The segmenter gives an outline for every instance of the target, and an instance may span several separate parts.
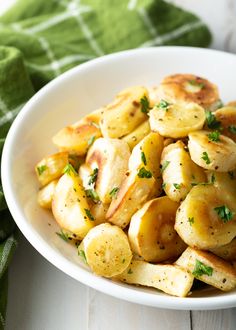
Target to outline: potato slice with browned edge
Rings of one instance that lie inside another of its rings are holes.
[[[86,159],[86,164],[91,168],[94,173],[95,169],[97,171],[96,176],[92,174],[90,178],[88,183],[94,184],[95,189],[101,201],[106,204],[111,202],[112,198],[112,193],[113,189],[119,189],[120,186],[125,177],[125,174],[128,168],[128,161],[130,156],[130,152],[128,144],[124,141],[117,139],[100,138],[95,141],[93,145],[89,150]]]
[[[234,238],[231,242],[223,246],[217,247],[219,248],[211,249],[211,251],[212,253],[220,257],[225,260],[230,261],[236,261],[236,238]]]
[[[202,107],[195,103],[186,103],[180,102],[171,104],[163,100],[153,108],[150,112],[150,122],[151,130],[158,132],[165,137],[178,138],[182,138],[187,136],[190,132],[198,130],[202,128],[204,124],[205,120],[205,113]]]
[[[147,170],[151,172],[156,181],[154,196],[156,197],[160,195],[162,191],[162,184],[160,168],[160,163],[161,155],[163,148],[163,137],[159,133],[155,132],[151,132],[138,143],[134,148],[129,159],[129,170],[131,171],[140,168],[141,166],[145,166]]]
[[[123,272],[129,265],[131,261],[132,257],[132,253],[129,244],[128,238],[126,234],[118,227],[107,223],[105,224],[101,224],[91,229],[84,239],[83,244],[84,251],[88,265],[90,266],[93,272],[99,275],[106,277],[112,277],[117,275]]]
[[[179,235],[188,246],[206,250],[216,248],[229,243],[236,235],[236,210],[235,197],[232,195],[228,195],[223,192],[212,185],[200,185],[192,188],[186,198],[181,204],[176,214],[176,219],[175,228]]]
[[[53,198],[55,190],[58,180],[53,180],[45,186],[39,190],[38,195],[38,199],[37,197],[38,204],[42,207],[47,209],[51,209],[52,203]]]
[[[126,89],[122,91],[116,96],[114,101],[110,104],[105,107],[100,123],[101,128],[103,136],[109,138],[120,138],[132,132],[139,125],[147,119],[147,115],[146,114],[148,110],[146,105],[150,104],[149,103],[148,98],[148,93],[146,88],[141,86],[134,86]]]
[[[175,265],[156,265],[148,263],[144,261],[133,260],[128,268],[121,274],[114,278],[126,283],[146,286],[155,288],[173,296],[183,297],[187,296],[192,286],[194,277],[189,273],[183,269]]]
[[[128,235],[132,250],[139,255],[143,257],[146,261],[153,262],[160,262],[172,259],[178,257],[183,252],[186,247],[186,245],[178,235],[174,228],[176,212],[179,204],[170,200],[167,196],[154,199],[145,203],[141,209],[139,210],[132,216],[129,228]]]
[[[78,239],[83,239],[90,229],[94,227],[94,218],[90,211],[83,186],[80,178],[74,170],[72,166],[68,165],[64,175],[60,178],[56,186],[53,199],[52,206],[52,211],[55,218],[61,228],[67,230],[72,233],[76,234]]]
[[[130,133],[122,138],[125,142],[127,142],[131,150],[146,136],[150,133],[150,127],[149,120],[147,120],[144,122],[135,129]]]
[[[121,228],[125,228],[129,223],[133,214],[146,202],[156,183],[156,181],[150,172],[145,169],[145,167],[141,167],[140,169],[129,172],[127,178],[123,181],[121,186],[116,197],[112,201],[108,210],[106,217],[107,221],[108,221],[121,227]]]
[[[236,143],[231,139],[223,135],[219,134],[219,132],[211,132],[203,130],[198,131],[190,133],[189,138],[188,146],[191,158],[196,164],[206,169],[211,170],[222,172],[230,171],[236,169]]]
[[[235,143],[236,141],[236,108],[232,106],[227,106],[219,109],[214,113],[216,120],[220,122],[221,133],[226,136],[227,136],[233,140]]]
[[[62,174],[63,170],[68,163],[68,153],[66,152],[61,152],[50,155],[44,158],[35,166],[35,170],[37,175],[37,177],[42,186],[46,185],[50,182],[54,180],[59,178]]]
[[[95,139],[101,137],[101,131],[99,125],[99,123],[103,109],[101,108],[91,113],[72,125],[62,128],[52,139],[53,143],[58,147],[60,151],[67,151],[74,154],[79,155],[84,155],[87,153],[88,149]]]
[[[236,272],[232,265],[218,257],[209,252],[197,250],[189,247],[184,252],[176,262],[176,266],[177,265],[185,269],[191,273],[195,277],[199,280],[211,285],[223,291],[229,291],[236,287]]]
[[[105,204],[101,202],[96,202],[98,203],[92,203],[94,204],[90,205],[91,212],[95,220],[95,225],[99,225],[99,224],[107,222],[106,221],[106,214],[108,210],[109,206],[109,204]]]
[[[208,177],[208,182],[213,184],[213,185],[219,189],[224,192],[225,195],[229,195],[229,198],[232,198],[232,196],[235,196],[235,201],[236,199],[236,170],[227,172],[224,172],[206,171],[207,179]]]
[[[163,188],[169,198],[174,201],[178,202],[184,199],[188,193],[192,188],[195,184],[206,182],[206,176],[203,170],[192,161],[188,152],[183,142],[178,140],[176,143],[171,144],[164,148],[161,158],[162,173],[163,179]]]

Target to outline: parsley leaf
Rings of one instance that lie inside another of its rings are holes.
[[[181,185],[177,183],[173,183],[173,185],[175,188],[175,189],[179,190],[181,187]]]
[[[86,256],[84,250],[80,249],[78,251],[78,255],[83,259],[84,263],[88,264],[87,263],[87,261]]]
[[[138,173],[138,177],[143,178],[150,178],[152,177],[152,173],[144,168],[143,166],[139,171]]]
[[[207,135],[209,140],[215,142],[219,142],[220,140],[219,136],[220,138],[220,133],[219,131],[215,131],[213,132],[212,132]]]
[[[192,217],[190,218],[189,216],[188,221],[190,225],[191,227],[193,223],[194,225],[194,217]]]
[[[156,104],[155,107],[156,107],[163,110],[168,111],[168,110],[170,106],[172,104],[162,99],[159,104]]]
[[[57,235],[62,239],[67,242],[69,241],[69,239],[68,234],[63,231],[62,229],[61,232],[56,232]]]
[[[141,159],[144,165],[147,165],[147,162],[145,154],[142,150],[141,155]]]
[[[118,187],[114,187],[109,193],[109,194],[112,198],[116,198],[117,194],[119,190],[119,188]]]
[[[170,163],[170,161],[164,161],[164,162],[161,166],[161,173],[165,172],[164,171]]]
[[[236,134],[236,126],[232,125],[231,124],[228,128],[228,129],[231,133]]]
[[[88,146],[92,145],[94,142],[96,137],[95,136],[91,136],[88,141]]]
[[[91,221],[94,221],[95,219],[91,213],[89,209],[84,209],[86,214]]]
[[[128,274],[132,274],[134,272],[130,269],[132,268],[130,268],[127,273]]]
[[[207,163],[205,164],[210,164],[211,162],[207,153],[208,152],[203,152],[203,153],[201,158]]]
[[[46,165],[42,165],[37,167],[38,175],[40,176],[47,168],[47,166]]]
[[[145,95],[140,99],[141,107],[141,111],[142,113],[146,113],[147,114],[151,108],[150,107],[149,101],[146,95]]]
[[[221,123],[221,122],[217,120],[214,114],[210,111],[206,111],[206,120],[208,128],[213,129],[220,129]]]
[[[63,173],[66,174],[71,175],[72,172],[74,175],[78,175],[78,174],[72,165],[68,163],[65,167],[64,166]]]
[[[198,87],[202,89],[205,85],[203,82],[197,82],[199,81],[192,79],[194,80],[190,80],[188,81],[190,85]]]
[[[90,178],[88,182],[88,185],[91,185],[95,183],[98,175],[98,168],[96,168],[92,171],[94,172],[90,175]]]
[[[211,178],[211,182],[210,183],[214,184],[216,179],[214,174],[212,174]]]
[[[218,215],[224,223],[226,223],[232,219],[233,217],[233,212],[231,212],[229,208],[227,206],[223,205],[222,206],[216,207],[214,209],[217,213]]]
[[[166,183],[163,183],[162,185],[162,189],[165,189],[166,185]]]
[[[231,180],[234,180],[235,178],[235,173],[233,171],[229,171],[228,174]]]
[[[206,265],[197,259],[196,260],[195,267],[192,273],[194,276],[199,277],[203,275],[212,276],[213,272],[213,268],[209,266]]]
[[[85,190],[86,194],[87,197],[92,199],[94,201],[100,201],[100,199],[97,193],[94,189],[87,189]]]

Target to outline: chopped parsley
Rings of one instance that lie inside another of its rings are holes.
[[[163,183],[162,185],[162,189],[165,189],[166,185],[166,183]]]
[[[206,265],[197,259],[196,260],[196,261],[194,269],[192,273],[194,276],[199,277],[203,275],[212,276],[213,272],[213,268],[209,266]]]
[[[94,201],[100,201],[100,199],[97,193],[94,189],[87,189],[85,190],[86,194],[87,197],[92,199]]]
[[[47,168],[47,166],[46,165],[42,165],[37,167],[38,175],[40,176]]]
[[[228,129],[231,133],[236,134],[236,126],[232,125],[231,124],[228,128]]]
[[[138,177],[143,178],[150,178],[152,177],[152,173],[144,168],[143,166],[142,169],[141,167],[138,173]]]
[[[219,131],[215,131],[213,132],[212,132],[207,135],[209,140],[215,142],[219,142],[220,140],[220,133]]]
[[[221,125],[221,122],[217,120],[214,114],[210,111],[206,111],[206,120],[208,128],[213,129],[220,129]]]
[[[66,174],[71,175],[72,172],[75,176],[76,175],[78,174],[72,165],[68,163],[65,167],[64,166],[63,173]]]
[[[109,194],[111,198],[116,198],[117,194],[119,190],[119,188],[118,187],[114,187],[109,193]]]
[[[168,102],[162,99],[159,104],[156,104],[155,107],[156,107],[163,110],[168,111],[169,108],[171,104]]]
[[[145,154],[142,150],[141,155],[141,159],[144,165],[147,165],[147,162]]]
[[[211,178],[211,182],[209,183],[214,184],[216,179],[214,174],[212,174]]]
[[[194,225],[194,217],[192,217],[190,218],[189,216],[188,221],[190,225],[191,227],[193,223]]]
[[[76,155],[72,154],[69,154],[68,159],[69,159],[69,163],[72,164],[72,165],[77,172],[80,166],[81,166],[82,162],[81,158]]]
[[[181,187],[181,185],[177,183],[173,183],[173,185],[175,188],[175,189],[179,190]]]
[[[62,239],[67,242],[69,241],[69,238],[67,233],[65,233],[62,229],[60,232],[56,232],[57,235]]]
[[[86,214],[91,221],[94,221],[95,219],[91,213],[89,209],[84,209]]]
[[[231,180],[234,180],[235,178],[235,173],[233,171],[229,171],[228,174]]]
[[[161,167],[161,173],[163,173],[166,168],[167,168],[170,163],[170,161],[164,161],[163,165]]]
[[[96,181],[98,174],[98,168],[96,168],[92,171],[94,172],[90,175],[90,178],[88,182],[88,185],[93,185]]]
[[[132,268],[130,268],[127,273],[130,274],[132,274],[134,272],[130,269]]]
[[[232,219],[233,217],[233,212],[231,212],[229,208],[227,206],[223,205],[222,206],[216,207],[214,209],[217,213],[218,215],[224,223],[226,223]]]
[[[147,114],[151,108],[150,107],[149,101],[146,95],[144,95],[140,100],[141,108],[141,112]]]
[[[207,163],[205,164],[210,164],[211,162],[207,153],[208,152],[203,152],[203,153],[201,158]]]
[[[95,136],[91,136],[88,141],[88,146],[91,146],[94,142],[96,137]]]
[[[84,250],[80,249],[78,251],[78,255],[82,258],[85,263],[87,264],[87,261],[86,256]]]
[[[188,83],[193,86],[199,87],[200,89],[204,88],[205,84],[202,82],[197,82],[199,81],[192,79],[194,80],[189,80]]]

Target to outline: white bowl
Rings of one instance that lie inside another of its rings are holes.
[[[40,208],[37,204],[36,200],[38,185],[34,172],[34,166],[42,157],[55,151],[50,138],[62,127],[75,121],[86,114],[110,101],[117,92],[131,85],[141,84],[147,86],[157,85],[164,76],[175,73],[191,73],[205,77],[218,85],[224,102],[236,98],[236,56],[216,51],[195,48],[181,47],[161,47],[154,48],[133,50],[105,56],[81,65],[67,72],[51,82],[37,93],[24,107],[14,122],[8,134],[2,155],[2,180],[4,191],[9,208],[19,228],[31,244],[49,261],[64,272],[81,282],[107,294],[136,303],[170,309],[216,309],[236,306],[236,291],[225,293],[209,288],[196,291],[189,298],[181,298],[169,296],[156,290],[116,283],[92,274],[85,265],[81,263],[77,255],[76,248],[66,243],[55,234],[59,229],[50,213]]]

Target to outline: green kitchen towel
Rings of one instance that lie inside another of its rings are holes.
[[[35,92],[52,79],[76,65],[105,54],[132,48],[165,45],[185,45],[207,47],[211,40],[211,35],[205,24],[194,15],[161,0],[36,0],[16,0],[13,6],[0,17],[0,152],[1,152],[7,132],[13,120],[24,104]],[[16,244],[15,231],[15,226],[6,205],[0,179],[0,329],[4,327],[5,321],[7,286],[7,269]]]

